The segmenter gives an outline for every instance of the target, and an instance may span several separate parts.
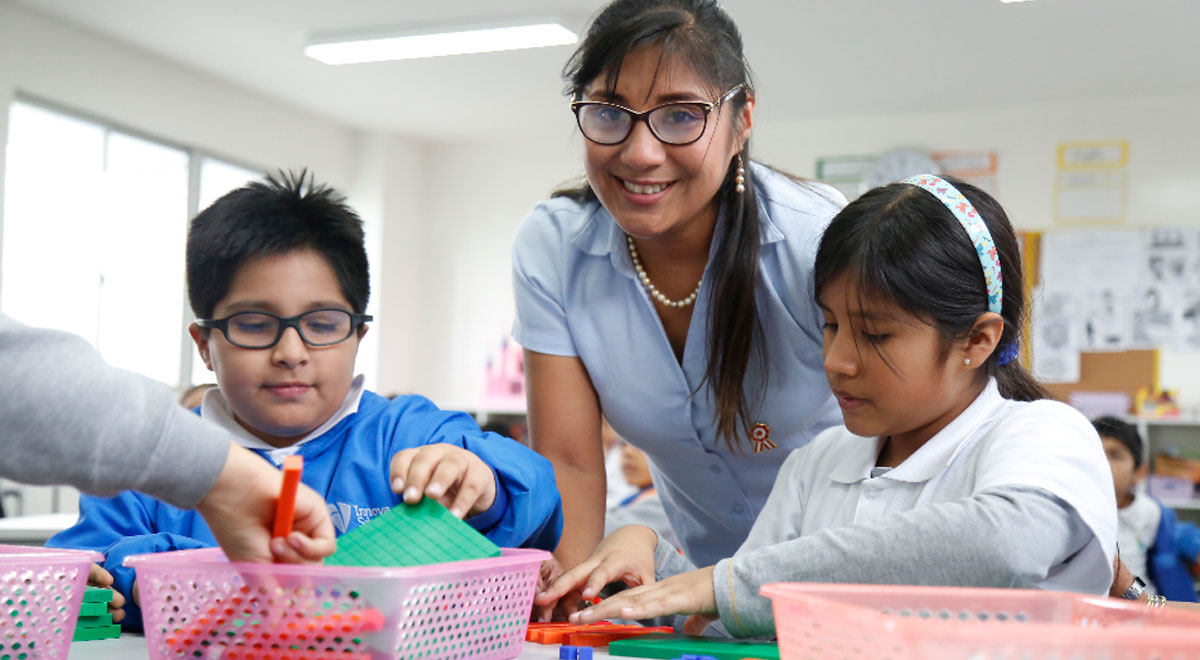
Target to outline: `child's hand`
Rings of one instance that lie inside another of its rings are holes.
[[[713,583],[713,566],[670,577],[655,583],[620,592],[591,607],[578,612],[570,617],[572,623],[585,624],[613,617],[640,620],[654,617],[678,614],[693,614],[702,616],[690,618],[685,626],[686,631],[693,634],[703,630],[714,618],[710,616],[717,613]]]
[[[654,556],[657,543],[657,534],[650,528],[639,525],[631,525],[618,529],[603,540],[588,559],[557,577],[534,599],[535,604],[543,607],[539,618],[548,619],[550,606],[556,604],[574,620],[578,616],[573,607],[575,600],[591,600],[610,582],[621,580],[630,586],[646,585],[654,582]],[[569,594],[573,594],[567,603],[557,603]]]
[[[472,452],[447,444],[432,444],[395,453],[391,463],[391,481],[394,492],[403,494],[404,502],[414,505],[425,496],[433,497],[458,518],[474,516],[488,510],[496,499],[496,481],[492,469]]]
[[[112,575],[100,565],[93,563],[90,567],[87,585],[91,586],[111,589],[114,581]],[[112,623],[118,623],[125,618],[125,613],[123,608],[125,603],[125,598],[120,592],[114,589],[112,599],[108,604],[108,611],[112,616]]]

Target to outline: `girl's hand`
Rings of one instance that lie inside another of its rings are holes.
[[[393,491],[403,494],[404,502],[414,505],[425,496],[433,497],[458,518],[474,516],[488,510],[496,499],[496,482],[493,470],[477,456],[466,450],[449,444],[431,444],[398,452],[393,456],[390,475]]]
[[[713,583],[713,566],[679,575],[651,584],[620,592],[591,607],[571,615],[571,623],[586,624],[612,617],[618,617],[637,620],[676,614],[692,614],[705,616],[690,618],[685,626],[690,634],[701,630],[714,619],[710,616],[717,613]]]
[[[108,571],[98,564],[92,563],[89,569],[88,586],[111,588],[114,581],[112,576]],[[118,591],[113,588],[112,599],[107,605],[107,610],[112,616],[112,623],[118,623],[125,618],[125,612],[123,608],[125,603],[125,597]]]
[[[639,525],[630,525],[617,530],[603,540],[588,559],[552,580],[548,586],[534,598],[535,604],[544,608],[554,605],[566,595],[575,594],[566,602],[557,604],[574,619],[573,604],[578,600],[591,600],[610,582],[621,580],[630,586],[644,585],[654,582],[654,555],[657,544],[657,535],[652,529]],[[543,620],[547,617],[543,609]]]

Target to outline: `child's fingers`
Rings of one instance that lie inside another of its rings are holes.
[[[113,610],[110,606],[109,613],[111,616],[111,620],[113,624],[120,623],[125,617],[125,613],[123,609],[119,609]]]
[[[404,450],[413,452],[406,473],[399,477],[404,480],[404,501],[409,504],[414,504],[420,501],[428,490],[432,474],[439,464],[445,454],[441,449],[442,445],[429,445],[413,450]]]
[[[113,579],[110,573],[98,564],[92,563],[89,568],[88,584],[94,586],[107,588],[113,584]]]
[[[495,500],[495,494],[494,477],[490,469],[480,461],[468,461],[468,468],[458,486],[458,491],[449,507],[452,513],[461,519],[467,515],[477,515],[487,510]]]
[[[715,621],[720,620],[718,616],[710,614],[694,614],[686,619],[683,628],[685,634],[692,635],[702,635],[709,625]]]
[[[552,581],[545,590],[535,596],[535,603],[539,605],[547,605],[552,604],[560,599],[567,593],[578,588],[586,579],[599,562],[594,559],[589,559],[565,572]]]
[[[286,539],[280,538],[272,539],[271,550],[277,562],[290,563],[318,563],[325,557],[331,555],[336,548],[336,540],[323,538],[314,538],[294,530]]]
[[[424,495],[436,498],[446,506],[448,498],[447,494],[454,490],[456,486],[461,488],[466,479],[468,472],[468,464],[463,455],[455,453],[447,453],[441,456],[429,479],[428,484],[424,491]]]
[[[124,607],[126,601],[124,595],[120,592],[114,589],[112,594],[112,598],[108,605],[108,609],[111,611],[120,610]]]
[[[411,463],[419,448],[417,449],[408,449],[397,452],[392,459],[390,469],[390,483],[393,491],[401,495],[407,486],[406,481]]]

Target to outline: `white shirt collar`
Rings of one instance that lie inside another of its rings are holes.
[[[1007,401],[1000,395],[995,378],[990,378],[984,389],[966,409],[904,461],[878,478],[917,483],[928,481],[946,468],[968,440],[979,436],[977,429],[988,420]],[[853,484],[869,478],[884,439],[876,437],[874,443],[863,443],[863,447],[873,451],[847,451],[842,453],[842,458],[829,475],[833,481],[845,484]]]
[[[337,411],[321,425],[290,446],[279,448],[274,447],[257,437],[238,423],[219,388],[213,388],[206,392],[202,400],[201,417],[222,427],[232,434],[236,443],[245,448],[263,450],[276,465],[280,465],[285,457],[296,453],[301,445],[324,434],[346,417],[357,412],[364,389],[363,385],[365,378],[361,373],[353,381],[345,399]]]

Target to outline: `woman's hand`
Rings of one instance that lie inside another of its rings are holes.
[[[574,620],[577,600],[593,600],[609,582],[620,580],[633,587],[654,582],[654,556],[657,545],[657,535],[652,529],[639,525],[630,525],[617,530],[603,540],[588,559],[550,580],[548,586],[534,598],[535,604],[545,609],[558,603],[560,609]],[[548,610],[543,609],[540,620],[548,620]],[[550,568],[550,573],[559,568],[556,561]]]
[[[661,581],[620,592],[591,607],[576,613],[570,619],[572,623],[585,624],[613,617],[618,617],[637,620],[677,614],[702,615],[691,617],[685,625],[686,632],[697,634],[713,621],[717,612],[713,582],[713,566],[670,577]]]
[[[431,444],[398,452],[392,457],[390,478],[394,492],[403,494],[404,502],[413,505],[426,496],[436,499],[458,518],[474,516],[487,511],[496,499],[496,478],[491,468],[470,451],[449,444]]]

